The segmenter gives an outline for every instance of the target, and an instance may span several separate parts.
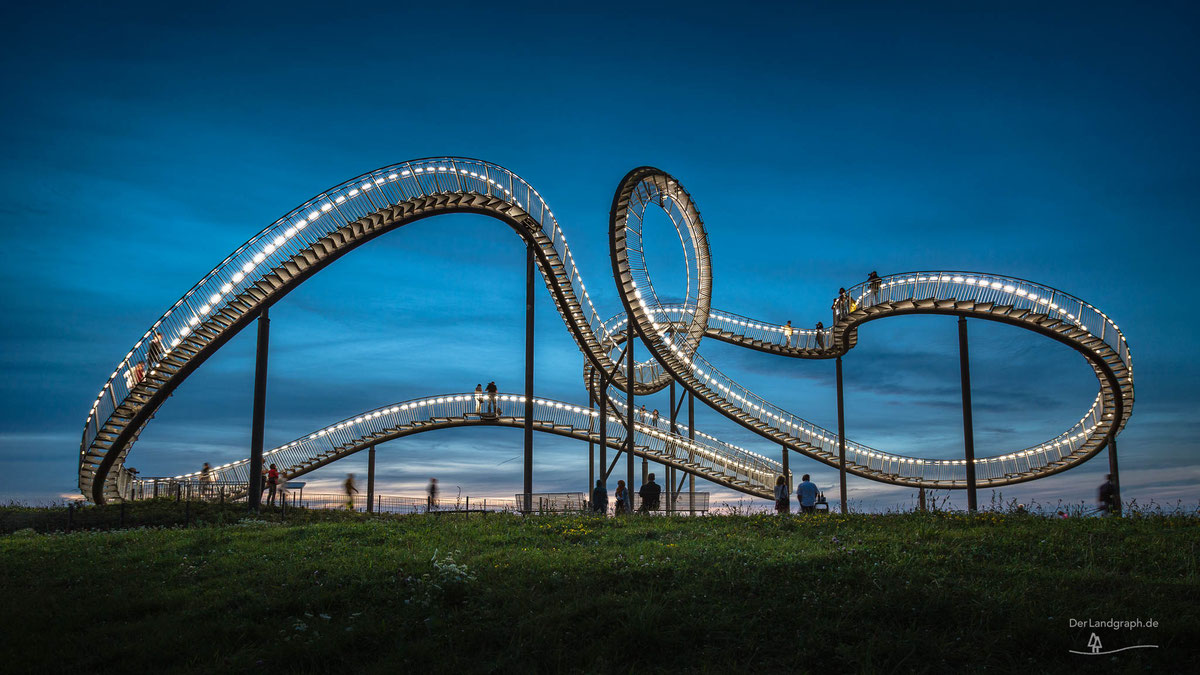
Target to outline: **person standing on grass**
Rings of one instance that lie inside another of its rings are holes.
[[[268,504],[273,506],[275,501],[279,479],[279,472],[275,464],[271,463],[269,467],[269,471],[267,473],[268,495]]]
[[[615,516],[629,512],[629,492],[626,487],[624,480],[619,480],[614,495],[616,501],[614,509]]]
[[[1106,481],[1099,487],[1098,499],[1100,506],[1100,511],[1101,515],[1107,516],[1115,513],[1115,505],[1114,501],[1115,489],[1112,480],[1112,474],[1106,474]]]
[[[796,492],[802,513],[814,513],[818,492],[817,486],[811,482],[809,474],[802,475],[802,481],[798,487]]]
[[[776,504],[776,509],[778,513],[784,514],[790,512],[790,498],[788,486],[786,484],[786,479],[782,474],[777,477],[774,493]]]
[[[608,502],[608,496],[607,491],[603,484],[603,480],[597,479],[591,495],[592,512],[603,514],[607,514]]]
[[[481,413],[484,397],[483,388],[481,384],[477,384],[474,392],[475,412],[477,414]]]
[[[640,513],[647,513],[658,510],[661,491],[661,487],[655,483],[655,474],[651,473],[647,477],[647,482],[643,484],[639,491],[639,497],[641,498]]]
[[[437,507],[438,486],[436,478],[431,478],[427,491],[428,491],[427,512],[435,510]]]
[[[348,511],[354,511],[354,496],[358,491],[355,482],[354,474],[349,473],[344,483],[344,488],[346,496],[346,507]]]

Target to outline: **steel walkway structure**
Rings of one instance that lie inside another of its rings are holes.
[[[604,417],[614,430],[602,441],[595,428],[599,414],[593,408],[535,398],[534,429],[619,447],[630,416],[615,414],[625,406],[622,391],[644,396],[676,383],[726,417],[778,445],[859,476],[912,487],[966,488],[970,476],[966,460],[907,457],[851,442],[763,399],[720,371],[697,351],[704,337],[789,358],[837,359],[854,348],[861,324],[891,316],[940,313],[1016,325],[1072,347],[1084,357],[1097,376],[1099,391],[1090,408],[1067,431],[1034,446],[974,460],[972,473],[979,486],[1003,486],[1057,473],[1082,463],[1114,442],[1131,415],[1134,400],[1132,359],[1124,336],[1109,316],[1079,298],[1033,282],[998,275],[951,271],[928,271],[889,275],[848,288],[828,328],[820,331],[796,329],[711,308],[712,268],[705,227],[691,196],[671,175],[647,166],[630,171],[619,184],[610,214],[609,234],[612,269],[624,309],[617,317],[604,319],[592,302],[560,225],[539,193],[520,177],[498,165],[474,159],[441,157],[409,161],[376,170],[322,192],[270,225],[234,251],[181,297],[120,360],[90,408],[83,431],[79,459],[79,489],[96,504],[119,498],[125,462],[142,429],[175,388],[220,347],[298,285],[356,247],[417,220],[448,213],[480,213],[506,223],[525,242],[566,327],[584,357],[584,377],[591,394],[614,413]],[[365,413],[272,450],[296,476],[387,438],[452,426],[524,424],[524,413],[480,419],[464,408],[466,394],[448,394],[397,404]],[[767,496],[782,463],[706,436],[695,442],[644,421],[635,422],[634,452],[754,496]],[[688,261],[688,286],[682,303],[661,302],[652,284],[642,245],[642,225],[648,208],[660,208],[673,223]],[[623,360],[624,347],[642,343],[651,355],[647,361]],[[238,476],[240,462],[217,469]],[[526,404],[522,395],[509,394],[505,402]]]

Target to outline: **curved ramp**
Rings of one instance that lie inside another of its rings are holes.
[[[980,485],[1003,485],[1062,471],[1094,455],[1129,420],[1133,401],[1131,357],[1123,335],[1106,315],[1080,299],[1030,282],[998,276],[951,272],[928,272],[894,275],[849,289],[829,329],[797,332],[784,344],[785,327],[711,309],[711,262],[703,222],[690,196],[672,176],[647,166],[634,170],[620,183],[609,218],[613,273],[626,311],[619,320],[603,322],[587,291],[563,233],[546,203],[530,185],[503,167],[477,160],[445,157],[410,161],[376,170],[318,194],[259,233],[227,257],[168,310],[125,355],[99,393],[87,417],[80,448],[79,487],[85,496],[98,503],[118,496],[124,461],[143,427],[178,384],[265,309],[342,255],[382,234],[427,217],[448,213],[473,213],[491,216],[511,227],[533,249],[547,288],[588,366],[610,372],[610,399],[619,404],[617,391],[629,389],[613,355],[625,339],[629,321],[654,358],[638,365],[633,390],[637,396],[658,391],[674,379],[715,410],[768,439],[826,463],[837,464],[837,436],[760,398],[715,368],[697,352],[704,336],[794,358],[831,358],[853,348],[859,324],[888,316],[924,313],[964,315],[1018,325],[1074,347],[1091,363],[1101,385],[1097,400],[1079,422],[1057,437],[1028,449],[976,460]],[[664,304],[655,293],[640,247],[642,215],[651,206],[663,209],[676,227],[689,262],[688,286],[683,304]],[[934,487],[965,487],[963,461],[910,458],[848,442],[847,459],[849,472],[890,483]],[[743,453],[747,465],[758,455],[718,442],[723,449]],[[742,475],[742,490],[755,495],[759,487]]]

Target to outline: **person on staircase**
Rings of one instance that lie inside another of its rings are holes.
[[[474,392],[475,412],[477,414],[481,413],[484,400],[484,392],[481,384],[477,384]]]
[[[494,381],[490,381],[486,388],[486,390],[488,401],[488,414],[493,415],[498,414],[497,397],[498,389],[496,384]]]
[[[148,371],[154,371],[158,367],[162,360],[165,353],[162,343],[162,336],[160,332],[155,331],[148,345],[147,356],[148,354]]]
[[[824,327],[823,322],[819,321],[815,325],[816,337],[816,343],[819,349],[824,349],[824,333],[823,335]]]
[[[881,280],[876,271],[871,271],[868,276],[868,285],[871,295],[871,304],[876,304],[880,301]]]
[[[786,347],[791,347],[792,337],[793,337],[794,329],[790,320],[788,320],[783,328],[783,333],[785,338],[784,345]]]

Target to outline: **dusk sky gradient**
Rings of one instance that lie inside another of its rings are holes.
[[[76,494],[78,445],[88,407],[119,359],[170,305],[226,255],[285,212],[328,187],[388,163],[435,155],[475,156],[512,169],[541,192],[565,229],[591,294],[606,315],[620,311],[609,260],[606,218],[617,182],[632,167],[651,164],[675,175],[694,196],[708,229],[714,264],[714,308],[805,327],[826,320],[837,289],[861,281],[869,271],[966,270],[1027,278],[1082,297],[1115,319],[1132,345],[1137,396],[1132,419],[1120,439],[1123,497],[1196,506],[1200,498],[1198,327],[1193,302],[1200,208],[1197,10],[1189,3],[1007,3],[988,10],[954,3],[654,4],[619,9],[455,3],[435,8],[242,3],[29,6],[0,9],[5,106],[0,111],[0,227],[8,244],[0,276],[0,498],[39,502]],[[496,380],[503,391],[523,387],[524,250],[511,229],[488,217],[459,215],[425,219],[354,251],[273,306],[266,442],[270,448],[372,407]],[[956,327],[950,317],[910,317],[870,323],[846,360],[847,436],[885,450],[926,457],[960,457],[962,435]],[[1084,359],[1065,346],[1013,327],[973,320],[971,344],[977,455],[988,456],[1034,445],[1070,427],[1090,406],[1098,385]],[[202,366],[157,413],[128,459],[144,475],[171,475],[248,456],[255,331],[246,330]],[[520,430],[480,429],[423,434],[380,446],[378,493],[418,495],[433,475],[448,493],[511,497],[521,484]],[[833,362],[783,359],[706,340],[700,349],[713,364],[768,399],[826,428],[836,428]],[[537,304],[536,393],[586,404],[581,356],[544,291]],[[535,491],[585,490],[587,445],[540,434],[536,442]],[[1002,490],[1005,499],[1091,502],[1108,464],[1104,453],[1075,470]],[[909,507],[916,492],[850,477],[850,497],[861,508]],[[704,408],[698,408],[698,428],[773,457],[778,448]],[[650,262],[664,291],[681,265],[678,243],[659,232]],[[332,490],[347,471],[366,474],[362,453],[307,476],[311,490]],[[827,489],[837,483],[837,471],[794,453],[791,466]],[[735,492],[697,481],[720,502],[743,498]],[[665,393],[646,405],[666,410]]]

